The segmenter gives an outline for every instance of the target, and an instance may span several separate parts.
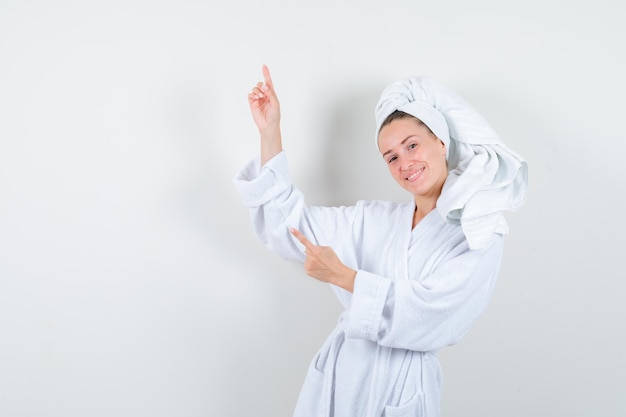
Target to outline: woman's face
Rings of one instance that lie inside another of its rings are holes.
[[[379,149],[393,178],[397,181],[399,185],[414,195],[416,199],[424,197],[438,199],[447,176],[446,153],[446,148],[442,141],[432,134],[427,127],[414,118],[401,118],[393,121],[381,129],[378,138]]]

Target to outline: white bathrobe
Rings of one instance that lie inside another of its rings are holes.
[[[344,308],[337,325],[310,364],[294,413],[295,417],[363,417],[440,416],[442,377],[436,351],[458,342],[485,308],[491,296],[502,259],[503,237],[496,233],[488,246],[471,251],[461,225],[446,223],[438,210],[433,210],[412,230],[412,220],[415,207],[413,200],[403,204],[380,201],[360,201],[349,207],[326,207],[306,206],[303,195],[290,180],[285,152],[280,152],[261,169],[258,158],[252,161],[235,176],[235,183],[245,204],[249,207],[255,232],[265,245],[285,259],[304,261],[304,247],[289,233],[289,227],[295,227],[316,244],[332,247],[343,263],[357,271],[353,294],[331,285]]]

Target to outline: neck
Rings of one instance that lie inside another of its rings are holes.
[[[416,207],[415,205],[415,210],[413,218],[413,228],[429,213],[434,209],[435,209],[437,200],[435,199],[417,199],[416,197],[415,201]]]

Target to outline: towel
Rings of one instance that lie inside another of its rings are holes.
[[[388,115],[397,110],[413,115],[426,124],[440,140],[446,143],[448,167],[449,172],[436,208],[447,222],[460,224],[471,249],[484,248],[489,244],[494,233],[505,234],[509,231],[503,212],[516,211],[525,203],[528,183],[528,170],[526,161],[518,154],[507,147],[483,117],[467,102],[457,94],[427,76],[412,76],[391,84],[383,90],[375,109],[376,125],[376,142],[381,125]]]

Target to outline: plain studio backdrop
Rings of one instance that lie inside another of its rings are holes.
[[[312,204],[350,204],[359,199],[411,199],[391,178],[374,144],[374,105],[383,87],[409,75],[430,75],[461,94],[484,115],[508,145],[527,159],[531,177],[527,205],[508,216],[510,227],[500,279],[489,308],[460,344],[440,351],[444,371],[443,416],[626,416],[624,269],[624,176],[625,28],[619,2],[521,2],[319,1],[40,1],[1,0],[0,5],[0,417],[171,416],[290,416],[308,363],[334,325],[341,308],[328,287],[304,275],[301,265],[277,258],[258,242],[231,179],[258,151],[258,137],[245,96],[261,77],[261,64],[269,65],[282,106],[283,138],[295,181]]]

